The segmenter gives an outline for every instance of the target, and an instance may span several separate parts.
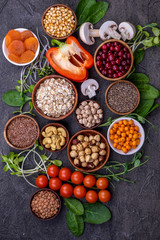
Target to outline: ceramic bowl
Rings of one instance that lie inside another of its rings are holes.
[[[39,54],[40,49],[40,45],[38,39],[35,34],[31,31],[34,36],[37,40],[38,42],[38,46],[37,50],[35,54],[35,56],[30,62],[26,63],[17,63],[12,61],[8,58],[9,52],[8,54],[8,50],[5,44],[5,38],[3,39],[2,46],[2,50],[5,57],[9,62],[17,66],[25,66],[32,63],[38,56]],[[13,29],[20,32],[26,31],[24,30],[28,30],[29,29],[21,28],[16,28],[18,29]]]

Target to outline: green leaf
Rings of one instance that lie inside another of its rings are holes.
[[[51,162],[55,165],[59,167],[62,166],[62,161],[60,160],[51,160]]]
[[[134,65],[137,65],[141,63],[144,58],[145,54],[145,50],[143,49],[139,49],[135,51],[134,54]]]
[[[42,160],[44,161],[48,159],[49,158],[45,155],[41,155]],[[40,147],[40,146],[39,145],[39,147]]]
[[[39,145],[38,147],[42,152],[43,148],[43,147]]]
[[[148,39],[144,39],[142,43],[144,46],[148,47],[152,47],[153,45],[153,37],[152,37]]]
[[[28,92],[31,93],[32,93],[33,90],[35,85],[30,85],[28,89]]]
[[[72,198],[64,198],[66,207],[72,212],[77,215],[83,215],[84,213],[84,208],[82,204],[79,200]]]
[[[140,164],[141,163],[140,160],[136,160],[134,163],[134,167],[138,167]]]
[[[11,161],[13,161],[13,160],[15,156],[14,152],[10,152],[8,156]]]
[[[160,106],[158,105],[160,104],[155,103],[152,107],[147,114],[147,115],[153,111]],[[145,117],[146,117],[146,116],[145,115]]]
[[[21,92],[21,86],[15,86],[15,89],[19,92]]]
[[[160,30],[157,28],[153,27],[152,30],[152,31],[155,36],[159,36],[160,34]]]
[[[145,123],[145,119],[141,116],[140,117],[139,115],[137,120],[143,124]]]
[[[3,160],[0,161],[6,162],[8,160],[8,156],[6,155],[0,155],[0,156]]]
[[[20,106],[24,104],[25,102],[25,100],[23,96],[21,96],[19,92],[15,90],[10,90],[12,91],[9,91],[3,94],[2,97],[3,103],[4,101],[7,105],[12,106]]]
[[[66,215],[66,222],[69,229],[72,233],[73,235],[77,236],[81,236],[83,234],[84,228],[84,223],[83,218],[84,217],[73,214],[71,211],[68,211]]]
[[[152,23],[147,25],[146,25],[142,28],[144,29],[145,28],[152,27],[150,28],[155,27],[159,25],[156,23]]]
[[[143,28],[139,25],[137,25],[136,28],[140,31],[142,31]]]
[[[157,37],[155,37],[153,41],[155,45],[156,44],[159,44],[160,42],[158,35]]]
[[[160,94],[159,90],[149,84],[141,84],[137,85],[137,86],[140,92],[141,98],[142,99],[154,99],[158,98]]]
[[[131,80],[136,86],[140,84],[148,83],[150,80],[148,76],[146,74],[142,73],[133,73],[133,74],[129,76],[129,80]]]
[[[124,165],[124,173],[127,173],[128,171],[128,163],[127,161]]]
[[[104,205],[98,202],[96,203],[84,203],[84,211],[85,209],[84,216],[84,222],[95,224],[101,224],[105,222],[106,222],[111,219],[111,213],[109,209]]]
[[[3,169],[6,173],[9,169],[8,165],[5,165],[3,168]]]
[[[148,38],[150,35],[147,31],[143,31],[143,34]]]
[[[24,99],[25,103],[28,101],[32,100],[32,98],[27,96],[28,95],[24,95]]]
[[[77,17],[77,26],[78,26],[85,22],[86,17],[87,18],[90,7],[96,3],[96,0],[80,0],[77,6],[75,13]]]
[[[30,110],[29,109],[30,113],[33,109],[33,104],[30,100],[29,104]]]
[[[88,13],[88,17],[86,18],[85,22],[91,22],[92,24],[96,24],[98,22],[104,17],[107,11],[109,6],[108,2],[99,1],[101,2],[97,2],[92,6],[91,6]]]
[[[140,116],[145,117],[146,116],[153,105],[154,103],[154,99],[149,99],[145,100],[141,99],[140,103],[135,111],[135,113],[139,114]]]
[[[18,157],[18,161],[21,162],[24,160],[24,156],[20,156],[22,157]]]

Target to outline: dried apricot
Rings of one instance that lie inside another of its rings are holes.
[[[16,55],[11,53],[11,54],[8,55],[8,58],[12,61],[18,63],[20,63],[20,57]]]
[[[38,41],[35,37],[31,37],[27,39],[24,41],[24,42],[26,49],[29,50],[34,51],[32,52],[36,53],[38,46]]]
[[[7,48],[13,40],[20,40],[21,39],[21,35],[20,32],[17,31],[13,29],[14,30],[10,30],[7,34],[5,38],[5,43]]]
[[[25,51],[25,47],[23,42],[19,40],[16,40],[12,41],[8,47],[8,50],[10,54],[12,53],[18,56],[19,56]]]
[[[20,63],[27,63],[31,61],[35,56],[34,52],[30,50],[28,50],[23,53],[22,54],[20,58]]]
[[[20,33],[21,35],[21,40],[24,41],[28,38],[33,37],[34,37],[31,31],[30,30],[26,30]]]

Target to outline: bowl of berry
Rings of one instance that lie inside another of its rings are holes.
[[[124,42],[120,40],[115,39],[111,39],[102,43],[96,50],[94,56],[94,65],[97,72],[101,77],[107,80],[112,81],[120,80],[126,77],[130,72],[132,68],[134,57],[133,59],[133,54],[129,46]]]

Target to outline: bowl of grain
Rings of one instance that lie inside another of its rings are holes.
[[[4,137],[8,145],[15,149],[22,150],[27,149],[31,147],[35,144],[35,140],[38,139],[39,135],[39,127],[37,123],[32,117],[25,115],[19,115],[12,117],[6,124],[4,130]]]
[[[32,196],[30,202],[30,209],[34,216],[41,220],[45,220],[43,221],[49,220],[54,218],[59,214],[61,207],[61,202],[60,198],[58,194],[52,190],[47,188],[46,188],[36,191]]]
[[[138,106],[140,101],[140,94],[138,88],[132,83],[128,81],[124,80],[119,80],[119,81],[112,83],[107,89],[105,95],[105,101],[108,108],[113,112],[119,115],[124,115],[129,114],[135,110]]]
[[[77,19],[75,14],[73,10],[69,7],[63,4],[55,4],[46,9],[42,17],[41,23],[42,23],[43,28],[47,35],[51,37],[52,38],[61,40],[66,38],[73,34],[76,28],[77,23]]]
[[[35,109],[41,116],[47,119],[56,121],[64,119],[68,117],[75,109],[77,105],[78,101],[78,93],[75,86],[74,85],[71,81],[59,75],[50,75],[45,77],[38,81],[33,90],[32,95],[32,102]]]

